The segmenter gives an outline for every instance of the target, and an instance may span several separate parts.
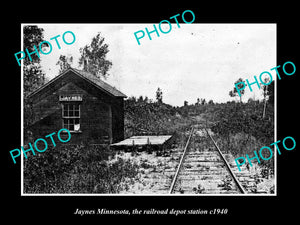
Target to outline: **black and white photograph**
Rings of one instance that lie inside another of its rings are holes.
[[[1,98],[3,154],[1,158],[3,195],[3,220],[13,223],[18,219],[25,223],[85,224],[116,223],[131,224],[136,219],[139,223],[182,222],[218,224],[245,223],[269,224],[282,220],[297,221],[298,209],[296,202],[298,198],[297,183],[298,164],[297,136],[298,132],[297,83],[297,6],[291,2],[270,3],[240,2],[196,2],[192,4],[141,2],[113,2],[112,6],[104,2],[27,2],[6,5],[2,19],[2,90]]]
[[[281,82],[274,68],[281,63],[280,72],[282,76],[293,72],[293,62],[277,62],[277,23],[186,23],[179,18],[179,25],[173,21],[160,24],[140,23],[21,23],[21,53],[16,55],[16,66],[20,63],[22,72],[21,109],[22,145],[27,157],[21,154],[21,196],[83,196],[117,195],[136,196],[152,195],[159,196],[277,196],[277,162],[278,152],[276,148],[276,106],[277,82]],[[286,147],[292,149],[292,140],[285,139]],[[186,20],[191,20],[186,12]]]

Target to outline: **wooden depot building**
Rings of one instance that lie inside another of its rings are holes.
[[[124,99],[126,96],[118,90],[91,74],[74,68],[70,68],[65,71],[32,93],[26,98],[30,102],[33,114],[31,121],[30,129],[36,137],[42,137],[51,133],[56,132],[62,128],[67,128],[71,133],[72,137],[70,143],[86,143],[93,144],[114,143],[124,140]]]

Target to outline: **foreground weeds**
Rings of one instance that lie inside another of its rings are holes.
[[[106,148],[93,146],[71,145],[66,146],[60,146],[38,155],[25,160],[24,167],[24,192],[27,193],[117,193],[128,188],[128,180],[133,179],[137,174],[137,165],[129,160],[125,160],[121,158],[109,163],[109,159],[113,157],[115,153]]]

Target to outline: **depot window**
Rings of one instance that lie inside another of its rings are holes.
[[[65,128],[69,130],[70,131],[76,132],[80,131],[80,105],[79,103],[75,103],[71,102],[73,103],[63,103],[62,106],[62,114],[63,128]]]

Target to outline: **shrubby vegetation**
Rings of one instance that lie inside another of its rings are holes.
[[[247,103],[233,101],[225,103],[215,103],[211,100],[206,103],[205,99],[197,99],[196,104],[189,104],[186,100],[182,107],[176,107],[163,103],[162,99],[159,101],[153,102],[146,97],[144,99],[142,96],[138,98],[132,97],[125,102],[125,133],[126,137],[134,135],[151,134],[177,134],[187,130],[193,124],[200,124],[209,128],[214,132],[218,144],[222,151],[231,153],[236,157],[245,156],[245,154],[253,155],[253,151],[269,145],[274,142],[274,82],[268,86],[268,92],[263,87],[264,101],[249,99]],[[266,176],[272,174],[274,170],[274,158],[267,161],[261,161],[263,168],[267,171]]]
[[[187,117],[182,117],[178,108],[172,106],[161,102],[153,102],[147,98],[143,98],[142,96],[137,99],[134,96],[125,101],[125,137],[129,137],[133,135],[138,135],[149,134],[155,135],[172,134],[177,133],[184,130],[188,128],[192,125],[192,120]]]
[[[261,102],[254,101],[247,103],[233,103],[224,105],[221,109],[215,111],[213,124],[211,126],[211,130],[219,137],[217,139],[219,146],[223,151],[232,153],[236,157],[245,157],[245,154],[249,154],[250,157],[254,155],[253,151],[255,150],[258,152],[261,147],[269,145],[274,142],[274,113],[273,108],[267,106],[267,115],[264,119],[262,116],[263,103]],[[273,158],[267,161],[261,160],[263,167],[270,169],[272,174],[274,169],[274,161]],[[264,157],[268,158],[268,154]]]
[[[248,153],[250,157],[254,155],[253,151],[255,150],[258,152],[261,147],[266,146],[270,146],[270,144],[274,142],[274,82],[267,88],[270,90],[263,88],[264,97],[264,101],[255,101],[251,99],[246,103],[241,103],[229,102],[219,107],[215,108],[213,116],[210,114],[210,121],[212,122],[211,129],[218,137],[218,143],[221,149],[225,151],[233,154],[233,156],[238,157],[244,156]],[[263,176],[267,177],[274,173],[274,156],[268,161],[261,160],[262,170]],[[263,153],[264,157],[268,158],[268,153]]]
[[[30,156],[24,163],[24,192],[27,193],[117,193],[122,190],[127,188],[128,184],[128,179],[133,179],[137,174],[138,169],[136,164],[119,158],[111,163],[107,160],[115,156],[115,152],[111,151],[106,148],[98,146],[70,145],[61,145],[34,156]]]
[[[233,101],[225,103],[216,103],[198,98],[195,104],[189,104],[186,100],[184,106],[176,107],[166,104],[162,100],[162,90],[157,99],[156,103],[146,97],[130,97],[125,102],[125,138],[135,135],[154,135],[173,134],[178,137],[177,142],[184,143],[187,133],[190,129],[191,125],[200,124],[209,128],[213,131],[217,142],[222,151],[232,153],[235,158],[247,154],[252,155],[254,150],[258,150],[264,146],[268,146],[274,142],[274,95],[269,95],[265,100],[267,104],[263,101],[255,101],[251,99],[246,103]],[[135,179],[138,172],[138,165],[127,159],[108,160],[115,156],[115,152],[106,147],[83,145],[61,145],[25,160],[24,171],[24,193],[117,193],[128,188],[129,184]],[[263,176],[267,177],[274,172],[274,161],[272,157],[269,161],[261,161]],[[273,93],[271,84],[268,93]]]

